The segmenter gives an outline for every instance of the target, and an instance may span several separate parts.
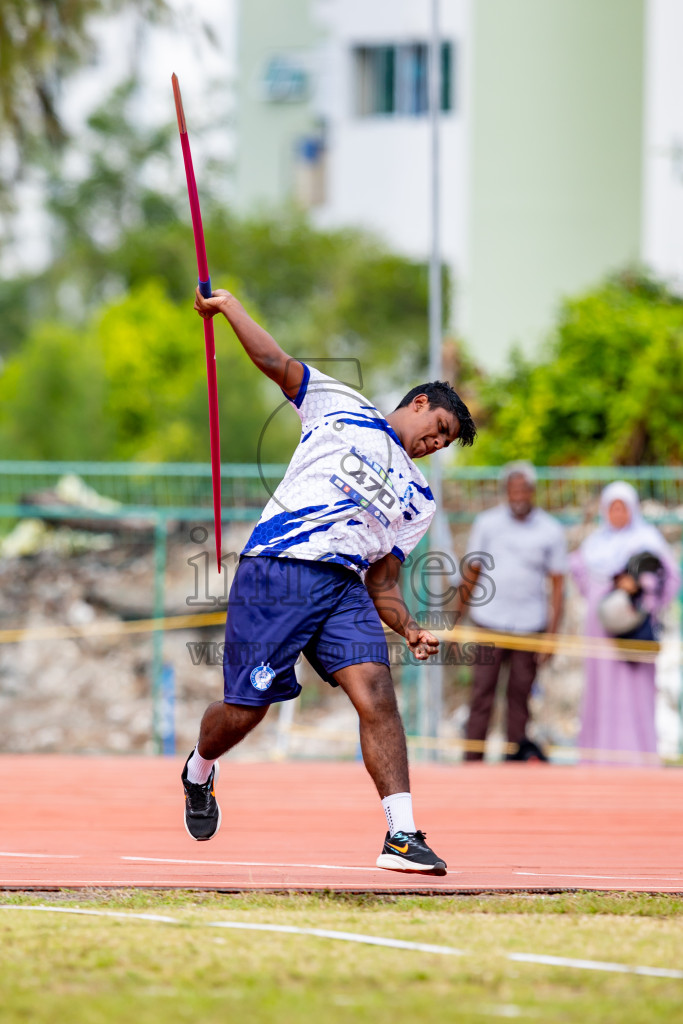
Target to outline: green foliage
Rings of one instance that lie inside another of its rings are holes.
[[[101,415],[105,381],[101,356],[75,328],[60,324],[44,324],[36,327],[24,344],[21,353],[8,361],[0,378],[0,458],[36,459],[99,459],[108,456],[110,428]]]
[[[353,230],[318,232],[295,210],[277,217],[241,221],[221,218],[210,226],[206,242],[219,253],[219,265],[227,258],[232,272],[244,282],[244,294],[262,309],[274,334],[286,350],[297,356],[337,358],[350,356],[360,360],[366,386],[379,386],[383,392],[407,373],[411,376],[425,368],[427,345],[427,267],[391,253],[369,235]]]
[[[135,123],[135,82],[126,81],[91,114],[77,163],[55,156],[48,173],[48,210],[53,224],[54,258],[43,274],[3,282],[0,288],[0,351],[8,360],[0,379],[0,443],[4,452],[19,457],[203,460],[208,458],[206,383],[201,324],[192,310],[197,265],[175,124],[150,131]],[[427,347],[427,274],[425,266],[392,254],[370,236],[356,230],[317,232],[297,210],[241,221],[215,200],[220,179],[201,168],[200,183],[206,241],[214,286],[229,287],[294,357],[341,359],[351,357],[361,362],[364,388],[385,393],[424,373]],[[260,433],[282,396],[254,370],[221,316],[216,322],[223,461],[255,461]],[[260,455],[265,462],[286,460],[298,435],[298,420],[289,411],[276,415],[267,429]],[[47,408],[60,425],[53,432],[45,429],[43,413]],[[165,190],[149,186],[164,171]]]
[[[0,445],[4,454],[16,457],[202,460],[208,457],[206,383],[201,324],[192,310],[197,265],[175,121],[151,130],[135,118],[136,84],[133,78],[119,85],[90,115],[74,161],[69,146],[42,159],[54,255],[45,272],[0,283],[0,353],[6,361],[0,372]],[[401,391],[427,371],[427,267],[388,252],[376,239],[358,230],[316,231],[299,210],[291,209],[246,220],[234,216],[217,197],[225,192],[226,167],[197,165],[207,248],[214,286],[230,288],[294,357],[359,360],[366,391]],[[252,366],[221,317],[216,322],[223,461],[255,461],[261,430],[283,398]],[[298,435],[298,419],[288,411],[274,417],[264,437],[261,455],[265,462],[286,459]],[[86,13],[111,7],[105,0],[87,0],[75,25],[85,40]],[[343,364],[330,363],[329,372],[343,374]]]
[[[683,459],[683,422],[679,413],[683,402],[683,302],[655,280],[639,273],[628,273],[609,280],[591,292],[565,302],[556,329],[540,361],[534,362],[514,353],[508,373],[482,384],[481,395],[487,418],[475,455],[477,462],[501,463],[514,458],[528,458],[540,465],[588,463],[593,464],[679,464]]]
[[[173,160],[179,150],[177,127],[171,123],[152,129],[136,120],[137,82],[132,78],[120,84],[90,116],[79,146],[79,164],[86,168],[77,174],[70,170],[70,159],[58,156],[48,163],[46,209],[51,218],[54,241],[54,259],[43,277],[48,301],[56,305],[66,283],[71,295],[79,299],[68,312],[92,309],[114,293],[155,275],[155,269],[140,262],[155,243],[165,252],[158,230],[167,229],[176,222],[180,205],[179,190],[169,186],[164,190],[149,186],[150,168],[172,181]]]
[[[33,330],[20,352],[10,359],[0,379],[0,458],[91,459],[128,459],[158,461],[206,461],[209,456],[207,417],[206,367],[201,323],[188,306],[180,307],[166,298],[161,282],[148,281],[94,317],[82,330],[58,324],[41,324]],[[281,400],[276,388],[262,381],[238,343],[220,337],[218,324],[217,357],[222,428],[223,461],[255,462],[257,439],[273,405]],[[296,442],[296,418],[292,416],[291,430],[280,431],[281,452]]]
[[[69,150],[46,163],[47,210],[51,217],[54,257],[48,269],[33,280],[7,281],[0,291],[0,312],[9,314],[0,321],[0,353],[12,353],[35,321],[50,319],[82,324],[105,302],[153,279],[163,279],[168,296],[178,302],[190,302],[197,273],[177,129],[173,121],[152,130],[139,124],[135,116],[136,83],[130,79],[116,88],[92,113],[79,143],[78,162],[69,158]],[[283,346],[299,356],[353,356],[361,360],[366,378],[380,365],[392,366],[397,376],[413,376],[413,367],[424,367],[426,356],[427,267],[392,254],[369,235],[354,230],[317,232],[299,211],[291,209],[247,220],[237,218],[215,197],[224,195],[229,167],[197,167],[207,248],[214,286],[224,286],[227,279],[240,280],[239,297],[256,305]],[[399,348],[405,356],[399,368],[395,355]]]
[[[0,328],[0,349],[13,354],[0,381],[0,395],[7,400],[0,418],[0,444],[16,457],[138,458],[200,461],[208,457],[205,367],[201,325],[192,310],[196,271],[190,225],[168,217],[168,222],[140,223],[123,232],[115,248],[98,250],[93,233],[71,220],[62,251],[42,280],[8,282],[0,298],[7,310],[6,329]],[[205,226],[215,286],[229,287],[291,354],[305,358],[360,359],[364,388],[386,391],[425,371],[427,288],[425,267],[389,253],[359,232],[315,232],[299,214],[244,222],[220,210],[210,210]],[[216,321],[223,460],[254,462],[261,429],[281,398],[250,363],[221,316]],[[59,363],[59,375],[68,375],[73,386],[59,388],[52,399],[63,427],[48,438],[40,424],[40,404],[32,401],[31,375],[41,361],[46,375]],[[287,459],[297,435],[298,421],[290,415],[279,415],[268,430],[261,455],[266,462]],[[106,397],[85,402],[73,390],[81,381],[79,368],[91,347],[100,362],[89,370],[92,393]],[[49,337],[76,339],[57,359]],[[93,407],[89,430],[82,431],[81,409]],[[17,382],[23,401],[12,398],[10,381]],[[122,297],[108,304],[103,297],[118,288]]]

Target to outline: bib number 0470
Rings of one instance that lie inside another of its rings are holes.
[[[354,481],[353,486],[358,490],[366,494],[369,500],[382,506],[386,511],[391,511],[397,503],[397,497],[393,491],[385,486],[385,482],[379,474],[354,452],[347,452],[341,459],[341,475],[349,482]]]

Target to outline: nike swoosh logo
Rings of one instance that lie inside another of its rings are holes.
[[[410,846],[406,843],[404,846],[400,847],[390,843],[386,844],[391,848],[402,854],[406,853]]]

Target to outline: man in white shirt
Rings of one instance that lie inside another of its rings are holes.
[[[468,578],[461,587],[458,608],[459,614],[468,609],[474,626],[500,633],[524,634],[545,632],[556,633],[562,616],[564,580],[568,568],[566,539],[562,526],[556,519],[534,504],[536,473],[531,463],[520,461],[504,466],[501,477],[507,501],[475,517],[468,544]],[[482,747],[466,751],[466,760],[481,760],[494,702],[501,667],[504,661],[509,661],[509,677],[507,687],[507,737],[509,743],[517,746],[517,751],[507,756],[512,760],[545,759],[540,749],[527,738],[526,729],[529,717],[529,699],[538,668],[550,656],[496,646],[490,659],[478,659],[474,665],[472,692],[466,738]],[[484,599],[479,604],[473,591],[483,568],[494,585],[488,589],[478,588]]]
[[[359,715],[362,756],[382,800],[389,828],[377,866],[393,869],[445,875],[447,865],[428,846],[413,820],[405,736],[398,710],[381,621],[404,637],[413,655],[422,661],[438,652],[438,639],[417,624],[405,605],[398,582],[401,564],[427,530],[436,507],[430,489],[414,461],[453,443],[472,445],[476,431],[466,406],[448,384],[436,381],[412,389],[386,418],[364,396],[283,352],[271,336],[251,319],[233,296],[221,289],[205,300],[197,289],[195,308],[204,318],[223,313],[254,364],[278,384],[302,420],[301,438],[284,478],[269,501],[243,551],[228,602],[224,668],[224,700],[210,705],[202,719],[199,741],[183,769],[186,830],[199,842],[214,837],[221,823],[214,787],[219,758],[258,725],[272,703],[294,698],[300,693],[293,666],[302,652],[322,678],[345,691]]]

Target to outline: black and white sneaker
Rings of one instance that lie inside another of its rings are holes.
[[[221,820],[221,812],[215,796],[215,783],[219,774],[219,763],[215,762],[208,780],[204,785],[191,783],[187,778],[187,767],[192,753],[185,763],[181,777],[183,784],[185,796],[185,804],[184,817],[185,827],[190,837],[197,841],[207,841],[214,837],[220,828]]]
[[[387,832],[382,851],[376,862],[377,867],[394,870],[426,873],[436,875],[446,875],[446,863],[431,850],[426,843],[426,835],[420,831],[410,833],[399,831],[392,836]]]

